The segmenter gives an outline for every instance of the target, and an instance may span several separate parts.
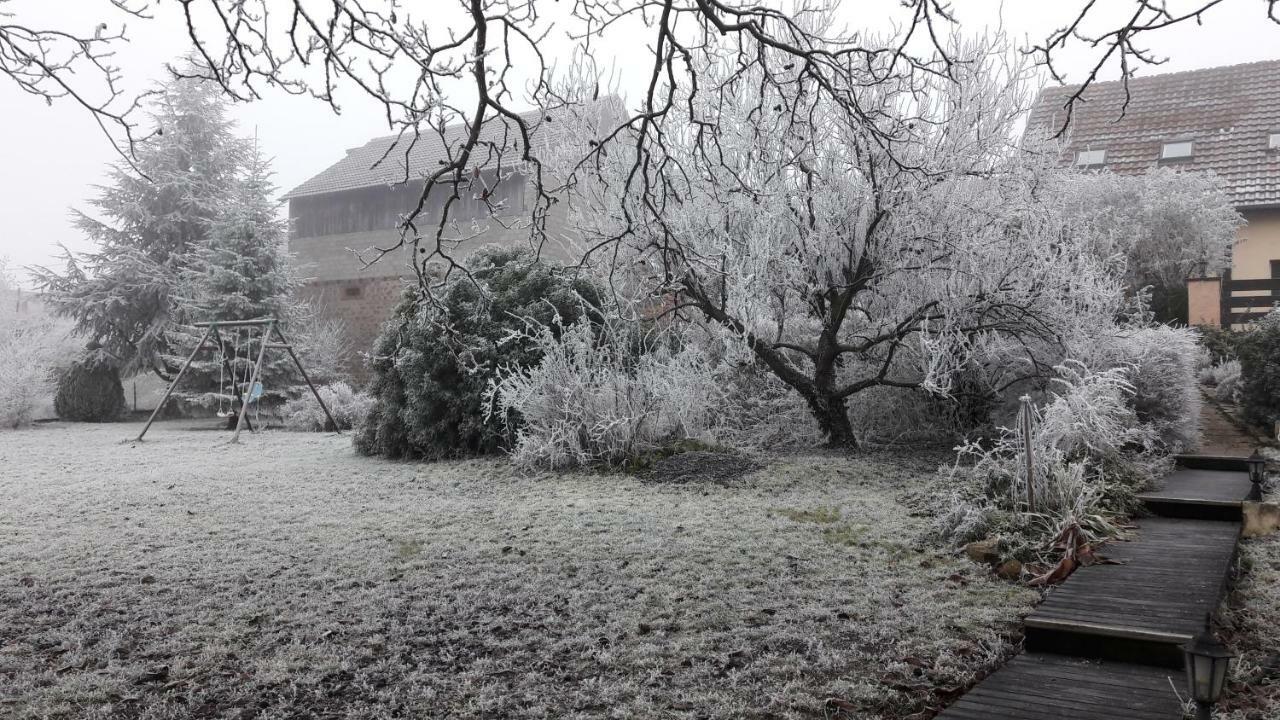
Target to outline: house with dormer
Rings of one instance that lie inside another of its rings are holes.
[[[1189,322],[1204,325],[1238,325],[1267,313],[1280,297],[1280,60],[1275,60],[1134,78],[1125,83],[1119,81],[1091,83],[1071,106],[1060,158],[1062,164],[1126,174],[1140,174],[1162,166],[1189,172],[1210,172],[1218,177],[1245,223],[1239,230],[1229,266],[1213,277],[1188,279]],[[1079,85],[1044,89],[1037,100],[1028,121],[1028,130],[1056,135],[1068,120],[1068,101],[1080,91]]]

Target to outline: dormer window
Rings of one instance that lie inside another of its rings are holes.
[[[1273,132],[1268,137],[1268,149],[1272,151],[1276,151],[1280,152],[1280,132]]]
[[[1075,165],[1078,167],[1095,167],[1105,165],[1106,152],[1104,148],[1099,150],[1082,150],[1077,152]]]
[[[1160,157],[1161,160],[1181,160],[1193,158],[1193,142],[1189,140],[1184,141],[1179,141],[1167,142],[1162,145]]]

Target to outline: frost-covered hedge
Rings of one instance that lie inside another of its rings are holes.
[[[529,339],[512,336],[531,322],[552,326],[558,321],[571,326],[600,303],[600,293],[592,282],[571,275],[552,263],[536,260],[528,250],[491,247],[480,249],[466,261],[468,273],[455,272],[433,300],[410,292],[400,304],[378,339],[372,360],[373,379],[368,390],[375,403],[354,441],[361,453],[398,458],[438,459],[497,452],[511,445],[511,428],[519,427],[518,417],[500,421],[484,405],[484,392],[500,368],[529,368],[541,360],[541,350]]]
[[[1238,396],[1247,420],[1255,424],[1268,427],[1273,423],[1280,420],[1280,312],[1273,312],[1256,323],[1254,327],[1236,338],[1236,350],[1238,354],[1241,370]]]
[[[126,402],[118,368],[115,362],[100,349],[91,348],[65,370],[58,381],[57,393],[54,400],[55,410],[60,419],[81,422],[112,422],[120,419],[125,412]]]
[[[659,329],[646,338],[643,322],[613,319],[600,323],[581,319],[565,328],[541,325],[519,335],[542,355],[538,365],[505,368],[489,389],[490,406],[497,417],[518,421],[509,429],[514,433],[513,459],[519,466],[561,468],[600,464],[616,465],[630,461],[681,440],[705,436],[724,397],[710,358],[699,346],[682,342],[677,333]]]
[[[1197,359],[1199,355],[1198,337],[1193,330],[1162,325],[1145,327],[1121,327],[1112,335],[1100,338],[1093,344],[1091,353],[1082,360],[1092,369],[1115,368],[1129,368],[1126,379],[1132,385],[1131,404],[1138,423],[1147,428],[1156,442],[1165,449],[1172,452],[1195,449],[1199,439],[1199,414],[1202,401],[1198,386]]]
[[[13,314],[0,315],[0,427],[15,428],[26,426],[33,421],[38,410],[56,390],[58,374],[73,356],[66,327],[47,319],[21,318]]]
[[[340,430],[348,430],[359,426],[363,423],[374,403],[373,399],[365,394],[357,392],[344,382],[338,382],[320,386],[316,389]],[[291,400],[285,404],[281,412],[286,426],[292,429],[306,431],[324,431],[329,429],[328,418],[314,396],[308,391],[305,395]]]

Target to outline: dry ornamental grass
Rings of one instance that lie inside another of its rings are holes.
[[[0,716],[70,718],[813,718],[853,711],[862,718],[906,718],[940,704],[1012,652],[1010,641],[1035,594],[991,578],[985,569],[917,544],[927,519],[913,517],[893,498],[925,481],[932,468],[888,457],[797,456],[781,458],[731,483],[662,483],[624,475],[562,474],[521,475],[501,460],[406,465],[354,456],[345,436],[275,432],[248,436],[240,446],[226,446],[224,433],[195,432],[170,422],[153,428],[144,444],[120,442],[140,429],[133,425],[49,425],[0,435]]]

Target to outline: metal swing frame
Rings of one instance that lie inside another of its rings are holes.
[[[286,350],[318,403],[324,412],[333,431],[341,433],[335,420],[305,370],[291,343],[284,337],[276,318],[267,317],[248,320],[231,320],[193,323],[194,327],[204,327],[205,331],[196,347],[192,351],[177,374],[170,383],[136,440],[141,441],[170,397],[173,391],[197,355],[211,338],[216,338],[216,347],[225,347],[218,328],[237,329],[243,327],[266,326],[259,339],[260,346],[248,387],[250,392],[259,381],[264,360],[267,349],[281,349]],[[238,443],[241,431],[247,420],[248,401],[236,389],[235,396],[240,402],[238,418],[230,443]],[[229,364],[223,352],[222,359],[224,367]],[[273,333],[280,342],[270,342]]]

